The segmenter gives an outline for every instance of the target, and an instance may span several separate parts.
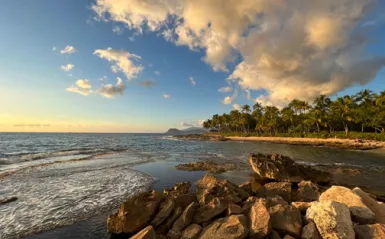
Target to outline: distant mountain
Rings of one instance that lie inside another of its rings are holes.
[[[207,132],[207,130],[203,128],[197,127],[191,127],[189,128],[188,128],[181,130],[174,128],[170,128],[166,133],[166,134],[171,135],[179,135],[196,134],[203,134]]]

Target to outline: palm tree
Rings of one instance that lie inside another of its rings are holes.
[[[352,98],[349,96],[344,96],[343,98],[339,97],[332,105],[332,108],[334,112],[338,118],[342,123],[346,136],[348,136],[349,127],[348,122],[352,121],[351,113],[353,102]]]
[[[307,113],[307,118],[304,122],[309,125],[314,126],[312,125],[316,125],[318,133],[319,131],[320,133],[320,124],[324,123],[323,122],[322,115],[321,111],[317,109],[314,109],[310,111],[308,115]]]

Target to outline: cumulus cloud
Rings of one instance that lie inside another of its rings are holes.
[[[213,70],[230,72],[228,80],[232,81],[244,90],[266,91],[264,101],[276,104],[284,104],[296,97],[310,101],[320,94],[331,95],[354,84],[365,84],[371,81],[385,64],[384,57],[373,55],[365,50],[373,38],[371,28],[363,28],[362,25],[376,18],[375,14],[371,14],[371,5],[376,0],[334,0],[312,1],[305,0],[283,1],[230,0],[226,1],[218,0],[166,0],[162,1],[140,0],[117,1],[113,0],[97,0],[92,8],[100,19],[122,23],[132,30],[141,33],[145,30],[158,32],[167,40],[177,45],[183,45],[192,50],[203,50],[205,54],[203,60],[212,66]],[[228,67],[236,60],[235,70]]]
[[[76,50],[73,46],[67,45],[67,46],[59,52],[62,54],[71,54],[75,52],[76,52]],[[56,48],[55,49],[56,51]]]
[[[163,94],[163,97],[166,99],[168,99],[172,96],[169,94]]]
[[[99,89],[96,91],[99,93],[103,96],[110,99],[114,98],[115,95],[122,95],[125,89],[125,86],[121,78],[117,77],[117,82],[115,86],[111,84],[104,85]]]
[[[90,83],[87,79],[80,79],[76,81],[75,84],[68,88],[66,88],[67,91],[80,94],[86,96],[93,92],[92,91],[91,89],[92,87]]]
[[[193,77],[189,77],[189,79],[192,85],[195,86],[196,84],[196,82]]]
[[[112,64],[111,68],[112,72],[116,73],[120,72],[124,73],[127,79],[127,80],[131,80],[137,76],[144,68],[142,65],[136,63],[137,61],[141,59],[141,57],[123,50],[115,50],[111,48],[106,48],[108,49],[98,49],[94,51],[94,54],[101,58],[102,59],[104,59],[108,61]]]
[[[226,104],[230,104],[237,98],[238,94],[238,91],[236,90],[234,90],[234,92],[232,96],[227,96],[223,99],[222,103],[228,105]]]
[[[184,127],[193,127],[194,125],[190,123],[185,122],[181,122],[180,125]]]
[[[226,93],[227,92],[232,92],[233,88],[232,90],[232,87],[228,86],[229,87],[223,87],[219,89],[218,88],[218,92]]]
[[[61,66],[61,70],[68,72],[69,71],[73,69],[74,67],[74,65],[72,64],[66,64],[68,65],[63,65]]]
[[[233,104],[233,108],[236,110],[240,111],[242,109],[241,105],[237,104]]]
[[[146,88],[150,88],[154,86],[155,84],[156,86],[156,82],[153,80],[145,80],[143,81],[142,81],[138,84],[141,86]]]
[[[123,34],[124,30],[125,29],[119,26],[114,26],[112,30],[113,32],[119,35]]]

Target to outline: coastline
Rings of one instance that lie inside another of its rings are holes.
[[[356,141],[352,139],[336,139],[330,138],[326,139],[316,138],[305,138],[283,137],[256,137],[254,136],[248,137],[230,136],[228,137],[224,137],[228,140],[237,141],[254,141],[276,143],[280,144],[301,145],[321,146],[341,148],[345,149],[368,150],[376,149],[385,150],[385,142],[369,140],[365,140],[361,143]]]

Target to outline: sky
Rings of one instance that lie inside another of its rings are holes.
[[[257,1],[251,0],[136,0],[53,1],[49,0],[3,0],[0,9],[0,132],[163,132],[172,127],[181,129],[201,125],[202,121],[216,113],[221,114],[246,104],[253,105],[256,101],[266,105],[284,106],[294,98],[312,102],[319,94],[325,94],[333,98],[347,94],[353,94],[365,88],[378,92],[385,90],[385,16],[381,9],[385,9],[385,2],[380,0],[325,0],[321,1],[291,0]]]

